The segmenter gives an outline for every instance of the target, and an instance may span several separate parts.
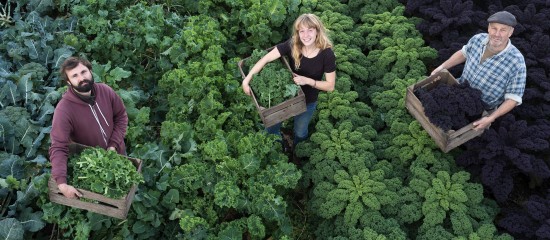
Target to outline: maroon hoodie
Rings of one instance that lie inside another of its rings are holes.
[[[52,175],[57,184],[66,183],[67,171],[68,146],[70,142],[74,142],[90,146],[99,146],[105,149],[109,147],[115,147],[120,155],[125,153],[125,146],[124,139],[128,123],[128,119],[125,107],[121,99],[111,87],[101,83],[95,83],[93,89],[95,96],[95,105],[90,105],[83,100],[69,87],[56,107],[54,112],[51,133],[51,145],[49,149],[50,160],[52,165]]]

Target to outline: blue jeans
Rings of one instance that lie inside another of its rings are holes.
[[[302,141],[308,138],[308,126],[312,118],[317,106],[317,102],[313,102],[306,105],[306,111],[294,117],[293,146],[297,146],[295,145]],[[282,122],[267,128],[266,127],[266,131],[271,134],[276,134],[281,136],[280,127],[281,129]]]

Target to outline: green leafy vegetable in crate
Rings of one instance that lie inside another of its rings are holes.
[[[109,151],[101,148],[87,148],[79,155],[72,157],[69,162],[69,166],[72,170],[73,185],[78,188],[84,189],[101,194],[107,197],[115,199],[119,199],[125,196],[133,185],[145,182],[142,175],[137,170],[131,161],[113,151]]]
[[[257,74],[253,76],[254,81],[250,82],[259,105],[265,107],[269,108],[285,101],[286,100],[296,96],[299,90],[299,86],[292,81],[293,76],[289,69],[280,61],[274,61],[269,63]],[[250,70],[254,64],[260,60],[263,56],[267,54],[267,51],[263,50],[254,50],[250,58],[245,61],[245,69]]]

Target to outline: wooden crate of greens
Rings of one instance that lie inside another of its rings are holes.
[[[446,84],[451,85],[458,84],[457,80],[453,77],[451,73],[446,70],[444,70],[408,87],[406,93],[406,107],[410,114],[418,121],[431,137],[442,151],[446,153],[468,141],[482,134],[485,130],[474,130],[473,122],[457,130],[453,130],[445,131],[433,124],[425,114],[424,108],[421,102],[414,93],[418,88],[425,88],[428,92],[439,84]],[[483,112],[484,117],[488,112]]]
[[[306,105],[305,96],[301,88],[298,85],[298,92],[296,96],[288,99],[280,103],[273,106],[262,106],[257,98],[255,93],[251,90],[252,99],[256,107],[258,112],[265,127],[270,127],[274,125],[292,117],[300,114],[306,111]],[[249,64],[250,57],[238,61],[238,66],[243,79],[246,77],[245,69],[244,68],[245,62]],[[288,63],[287,59],[284,57],[279,58],[290,73],[290,76],[292,76],[292,72]],[[293,79],[288,79],[289,83],[293,83]],[[256,62],[250,62],[251,66]],[[274,48],[272,46],[268,51]]]
[[[100,194],[83,189],[77,188],[77,189],[83,196],[79,199],[71,199],[64,196],[59,190],[55,181],[50,177],[48,184],[50,201],[56,203],[89,211],[104,215],[121,219],[126,219],[127,215],[132,203],[137,187],[135,184],[133,185],[125,196],[119,199],[113,199]],[[76,143],[71,143],[69,146],[69,156],[81,153],[85,149],[90,147],[88,146]],[[142,161],[139,159],[123,156],[135,166],[137,171],[141,173]]]

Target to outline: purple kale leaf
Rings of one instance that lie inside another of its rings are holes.
[[[440,84],[428,91],[418,91],[415,93],[419,99],[421,101],[425,111],[425,115],[429,118],[430,122],[439,127],[445,131],[452,129],[457,130],[467,125],[480,117],[484,109],[481,99],[481,92],[478,90],[471,87],[467,81],[463,83],[454,85]]]
[[[462,1],[444,0],[440,0],[439,4],[428,6],[423,6],[419,8],[419,13],[430,16],[436,21],[431,22],[428,33],[431,35],[438,34],[446,29],[451,28],[456,28],[462,26],[469,25],[473,22],[471,16],[476,13],[472,10],[473,6],[473,2],[470,0]]]
[[[550,239],[550,194],[547,193],[545,197],[534,194],[528,197],[528,199],[519,205],[514,205],[508,208],[503,209],[502,213],[503,217],[497,224],[513,235],[518,239]]]
[[[550,169],[546,160],[549,153],[550,127],[550,121],[543,119],[537,120],[529,123],[524,120],[516,120],[513,114],[507,114],[499,119],[478,138],[465,144],[467,151],[456,158],[457,164],[468,168],[473,169],[472,174],[479,173],[483,184],[490,189],[496,200],[500,202],[507,201],[509,195],[517,183],[515,181],[520,178],[526,178],[539,185],[532,187],[538,187],[550,178]],[[530,186],[519,186],[526,188]],[[479,168],[482,170],[474,170]]]

